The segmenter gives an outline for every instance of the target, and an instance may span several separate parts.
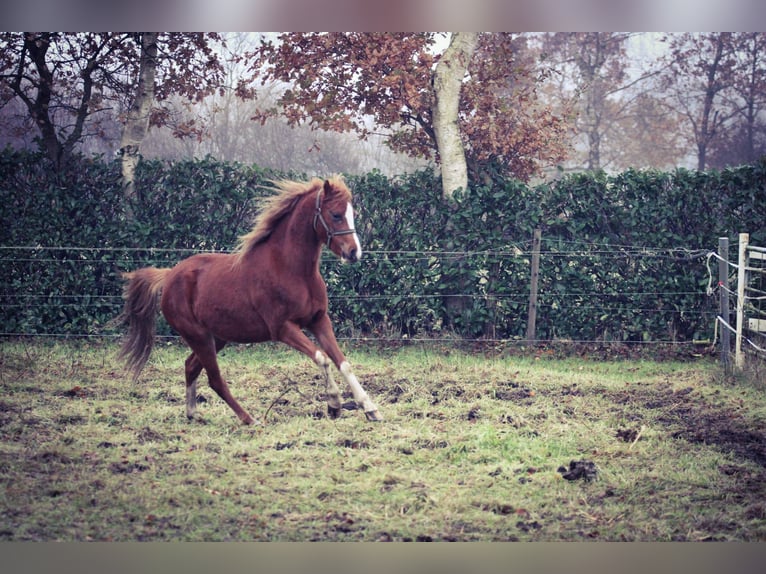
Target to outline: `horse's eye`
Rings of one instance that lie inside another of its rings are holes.
[[[341,222],[343,218],[343,216],[339,214],[335,213],[332,213],[331,216],[333,221],[337,223]]]

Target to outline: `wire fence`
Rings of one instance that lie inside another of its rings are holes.
[[[0,246],[0,266],[6,270],[15,266],[25,274],[50,273],[66,276],[90,275],[84,285],[89,291],[77,291],[77,282],[62,281],[60,290],[46,281],[37,282],[6,272],[0,276],[0,303],[6,316],[27,316],[35,320],[6,321],[0,332],[1,337],[114,338],[122,334],[106,317],[117,317],[122,305],[119,273],[146,266],[169,266],[202,250],[175,248],[35,245],[31,246]],[[544,262],[557,269],[558,277],[541,286],[537,309],[540,316],[566,317],[573,314],[598,318],[617,315],[632,317],[638,325],[643,315],[663,316],[696,320],[711,325],[709,334],[699,329],[696,337],[679,339],[670,330],[666,337],[646,336],[630,339],[631,343],[643,345],[698,345],[714,338],[716,310],[709,302],[713,293],[681,283],[634,280],[630,287],[606,288],[592,272],[567,285],[567,276],[583,266],[583,260],[590,267],[606,269],[602,277],[618,276],[617,266],[644,274],[649,267],[660,268],[665,264],[687,264],[710,257],[706,250],[563,241],[549,240],[539,254]],[[398,340],[444,342],[485,342],[526,343],[523,332],[530,295],[529,264],[533,254],[530,243],[522,242],[512,249],[492,251],[432,251],[374,250],[365,252],[356,275],[376,272],[380,264],[440,269],[455,262],[480,260],[487,276],[478,279],[471,289],[444,292],[435,280],[429,289],[404,292],[395,285],[378,292],[352,291],[334,280],[327,280],[331,314],[335,308],[353,309],[357,316],[370,304],[392,308],[407,303],[415,306],[436,299],[461,301],[466,305],[492,310],[500,306],[512,309],[521,327],[516,329],[517,334],[496,336],[493,329],[477,335],[457,334],[446,326],[409,332],[387,326],[362,332],[354,328],[354,317],[345,316],[338,334],[340,341],[385,341]],[[611,340],[606,336],[572,336],[553,326],[535,343],[562,341],[581,344],[602,344]],[[499,287],[492,276],[492,267],[515,266],[519,271]],[[45,317],[68,317],[65,329],[45,329]],[[335,273],[333,256],[324,251],[322,263]],[[78,315],[103,317],[98,321],[83,321],[81,326],[75,325]]]

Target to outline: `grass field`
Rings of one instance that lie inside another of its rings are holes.
[[[0,539],[18,541],[221,541],[508,541],[609,541],[766,540],[766,396],[758,382],[726,379],[708,357],[689,361],[607,360],[462,352],[451,348],[346,349],[360,380],[386,419],[381,423],[368,423],[346,394],[342,419],[327,419],[321,382],[314,364],[292,350],[272,345],[224,349],[220,365],[236,398],[262,425],[245,428],[219,398],[201,383],[197,420],[185,418],[182,364],[187,350],[176,344],[160,344],[137,384],[130,381],[115,360],[117,346],[109,342],[3,341],[0,350]]]

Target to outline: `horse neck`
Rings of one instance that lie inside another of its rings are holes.
[[[283,265],[293,268],[298,272],[308,274],[314,272],[318,269],[322,246],[312,225],[315,206],[313,193],[309,193],[299,201],[293,210],[275,230],[270,242],[273,248],[280,252],[280,259]]]

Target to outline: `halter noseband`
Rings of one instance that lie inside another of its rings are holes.
[[[354,234],[356,229],[350,228],[345,230],[335,231],[331,230],[324,218],[321,211],[321,195],[322,191],[321,189],[317,191],[316,202],[316,209],[313,221],[313,229],[317,231],[317,221],[319,221],[325,229],[327,237],[327,246],[329,249],[333,238],[336,236]]]

